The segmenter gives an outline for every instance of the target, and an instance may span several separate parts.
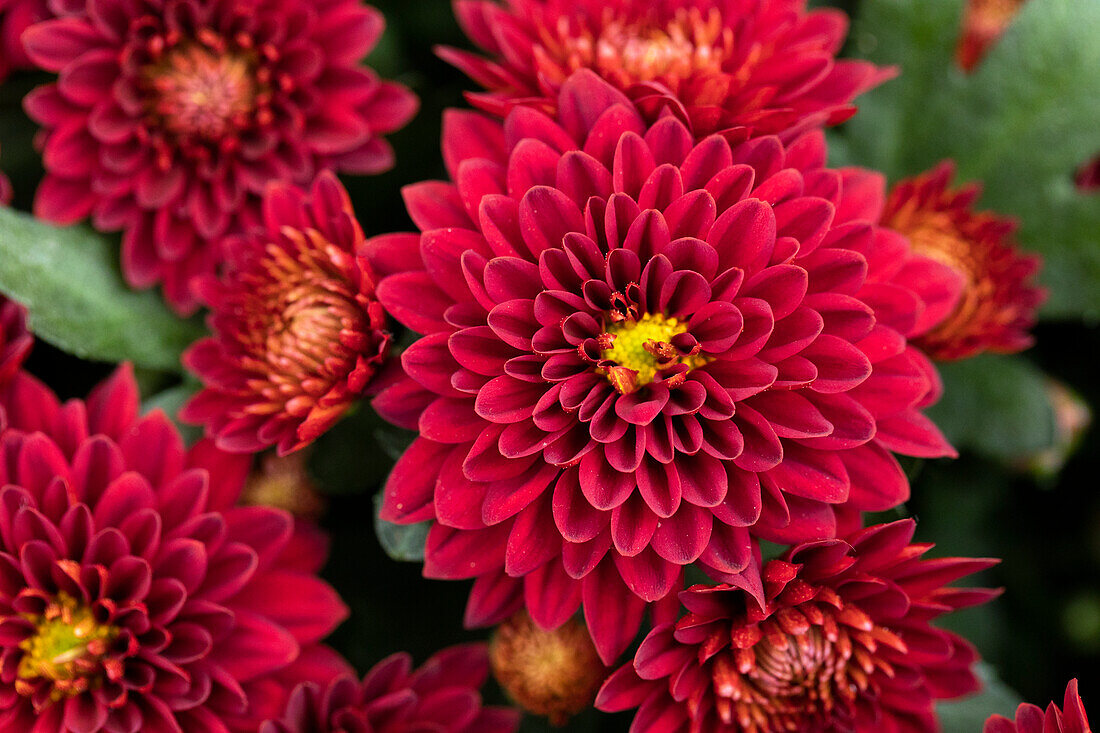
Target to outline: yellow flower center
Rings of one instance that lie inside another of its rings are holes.
[[[62,592],[47,608],[43,614],[28,617],[37,627],[36,633],[19,643],[19,647],[24,653],[17,667],[17,677],[19,681],[50,680],[54,683],[50,698],[55,701],[76,695],[88,689],[102,671],[101,665],[110,644],[119,635],[116,628],[98,623],[89,608]],[[22,687],[17,680],[17,689]]]
[[[610,382],[623,394],[630,393],[653,381],[660,372],[678,363],[685,363],[690,370],[706,363],[707,359],[699,355],[683,356],[671,344],[673,337],[687,331],[687,323],[672,317],[647,313],[637,320],[629,320],[610,326],[606,334],[611,342],[602,352],[602,359],[616,363],[605,371]]]

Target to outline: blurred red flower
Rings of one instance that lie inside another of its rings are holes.
[[[347,731],[380,733],[514,733],[519,723],[518,711],[500,707],[483,706],[478,689],[485,683],[489,673],[487,653],[484,644],[467,644],[448,648],[436,654],[415,671],[407,653],[394,654],[375,665],[360,682],[346,675],[323,687],[310,683],[301,684],[293,692],[281,717],[263,722],[258,733],[343,733]]]
[[[956,61],[964,71],[973,72],[989,50],[1003,35],[1026,0],[967,0],[956,50]]]
[[[898,183],[889,195],[882,223],[908,236],[914,251],[954,268],[965,280],[961,298],[953,311],[931,331],[915,342],[934,359],[945,360],[965,358],[987,350],[1002,353],[1010,353],[1028,348],[1033,340],[1029,332],[1036,322],[1036,310],[1046,297],[1045,291],[1033,285],[1030,280],[1042,265],[1039,256],[1020,254],[1013,237],[1017,225],[1013,220],[990,212],[973,210],[981,189],[979,184],[971,184],[955,189],[950,188],[955,166],[947,160],[930,171]]]
[[[731,127],[747,127],[755,135],[782,134],[788,139],[812,127],[842,122],[854,113],[852,98],[895,75],[894,69],[880,69],[864,61],[835,59],[847,32],[848,21],[843,12],[831,8],[807,11],[803,0],[509,0],[453,0],[456,16],[471,41],[491,55],[489,59],[448,47],[439,53],[488,91],[467,95],[474,105],[502,117],[514,103],[536,104],[552,112],[560,86],[575,69],[590,68],[630,96],[644,109],[654,112],[668,106],[691,125],[697,137]]]
[[[1065,692],[1062,710],[1053,701],[1048,705],[1045,712],[1037,706],[1023,702],[1018,707],[1013,721],[999,715],[993,715],[985,723],[982,733],[1091,733],[1091,729],[1078,689],[1078,681],[1074,679],[1069,682]]]
[[[26,310],[19,304],[0,295],[0,388],[7,384],[14,376],[31,350],[34,342],[33,335],[28,331],[26,321]]]

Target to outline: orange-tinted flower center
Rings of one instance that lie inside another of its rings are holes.
[[[811,603],[781,611],[777,619],[755,643],[720,654],[714,661],[712,672],[718,716],[727,725],[736,725],[746,733],[775,733],[813,729],[813,724],[847,715],[855,699],[867,692],[877,671],[892,676],[893,669],[877,652],[882,644],[903,651],[904,645],[896,635],[876,625],[865,615],[851,606],[839,610],[832,606]]]
[[[595,29],[574,30],[564,17],[553,33],[543,32],[543,51],[568,71],[589,67],[624,87],[634,83],[658,80],[676,89],[680,83],[698,73],[720,73],[724,60],[731,55],[733,43],[732,31],[724,27],[720,10],[713,8],[705,15],[698,9],[681,9],[667,22],[651,17],[638,20],[618,17],[609,9]]]
[[[185,42],[168,51],[161,60],[145,70],[151,93],[149,107],[150,113],[163,129],[180,137],[195,137],[208,141],[219,141],[249,125],[257,110],[257,99],[261,91],[254,54],[242,50],[222,51],[202,44]]]
[[[602,368],[611,384],[622,394],[628,394],[651,382],[662,372],[680,364],[687,365],[687,370],[678,373],[685,375],[689,371],[707,362],[705,358],[695,353],[683,354],[672,343],[675,336],[686,332],[688,324],[673,317],[647,313],[636,319],[628,319],[611,325],[601,337],[602,359],[613,364]]]
[[[283,235],[297,244],[296,251],[273,245],[267,248],[259,270],[251,273],[240,294],[243,321],[238,336],[247,355],[245,361],[260,377],[281,385],[283,399],[293,393],[319,394],[346,377],[360,345],[348,340],[363,338],[370,329],[368,317],[359,303],[346,271],[352,269],[351,256],[329,245],[321,234],[312,229],[303,231],[284,227]],[[279,395],[272,393],[272,406],[280,404]],[[287,409],[294,413],[299,406],[287,403]],[[312,399],[303,396],[304,401],[312,404]]]
[[[62,592],[40,616],[27,617],[36,627],[35,634],[24,639],[18,646],[24,652],[16,671],[16,690],[28,695],[39,689],[39,683],[45,680],[50,686],[50,700],[56,701],[79,694],[101,682],[104,671],[104,661],[110,644],[118,635],[117,629],[97,622],[91,610]]]

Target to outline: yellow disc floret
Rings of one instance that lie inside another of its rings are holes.
[[[101,672],[99,662],[103,659],[111,642],[117,635],[117,629],[97,622],[90,609],[62,592],[47,608],[43,614],[28,617],[36,626],[36,633],[20,642],[19,647],[24,653],[17,667],[18,680],[46,679],[54,682],[51,696],[55,701],[78,694],[89,687],[93,678]]]
[[[677,363],[687,364],[690,370],[706,363],[706,358],[698,355],[684,356],[671,345],[672,338],[687,331],[688,322],[658,314],[645,313],[640,319],[624,321],[610,326],[606,332],[611,344],[601,352],[602,359],[616,363],[607,369],[607,377],[621,393],[629,393],[653,381],[659,372]]]

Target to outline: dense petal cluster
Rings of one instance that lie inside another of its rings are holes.
[[[309,683],[298,686],[291,695],[282,717],[266,721],[260,726],[259,733],[341,733],[354,731],[358,733],[514,733],[519,723],[518,711],[483,705],[478,690],[485,682],[490,671],[485,645],[471,644],[444,649],[414,671],[410,655],[403,653],[394,654],[375,665],[360,682],[346,675],[323,687]]]
[[[962,20],[962,26],[956,48],[956,61],[964,71],[971,72],[976,68],[989,50],[1003,35],[1026,0],[967,0]]]
[[[29,68],[33,66],[24,49],[20,39],[21,35],[30,25],[52,16],[48,0],[0,0],[0,81],[4,80],[13,70]],[[58,5],[66,5],[71,0],[54,0]]]
[[[1037,308],[1046,299],[1045,291],[1030,282],[1042,265],[1038,255],[1020,254],[1013,237],[1017,224],[1011,219],[989,212],[974,210],[974,203],[982,190],[979,184],[969,184],[956,189],[950,188],[955,166],[948,161],[921,175],[899,182],[890,193],[882,222],[909,237],[914,251],[954,268],[966,280],[962,295],[953,311],[938,325],[915,342],[934,359],[946,360],[965,358],[986,350],[1003,353],[1019,352],[1033,344],[1029,330],[1035,325]]]
[[[971,668],[978,655],[960,636],[930,626],[930,621],[947,612],[985,602],[996,595],[997,591],[943,587],[949,582],[992,565],[996,561],[964,558],[922,559],[932,545],[910,544],[915,525],[910,519],[860,530],[844,540],[821,540],[793,547],[782,558],[768,562],[763,572],[766,593],[763,605],[736,585],[695,586],[679,594],[688,613],[676,623],[655,627],[642,643],[632,663],[623,666],[606,681],[595,703],[601,710],[614,711],[639,707],[631,732],[779,733],[787,731],[814,733],[924,733],[937,729],[933,711],[934,700],[956,697],[977,690],[980,685]]]
[[[123,269],[130,284],[141,288],[162,282],[167,299],[181,312],[197,306],[188,284],[193,276],[210,272],[220,260],[219,240],[259,223],[263,188],[272,180],[306,184],[325,166],[354,173],[376,173],[393,165],[393,151],[381,136],[402,126],[416,110],[416,97],[399,85],[382,81],[359,63],[380,37],[384,25],[381,13],[355,0],[139,0],[87,0],[87,9],[33,26],[23,35],[28,54],[37,65],[60,74],[57,82],[38,88],[24,100],[28,112],[43,128],[45,176],[35,200],[36,215],[65,224],[90,215],[97,229],[123,231]]]
[[[743,127],[755,134],[795,134],[816,126],[839,123],[854,113],[853,97],[893,76],[892,69],[879,69],[866,62],[834,58],[847,33],[847,17],[838,10],[806,10],[804,0],[512,0],[454,0],[456,17],[471,40],[491,55],[489,59],[454,49],[442,49],[441,54],[489,91],[468,95],[474,105],[501,116],[515,103],[533,103],[552,111],[561,84],[575,70],[588,67],[629,94],[643,110],[655,111],[671,106],[701,136],[726,128]]]
[[[33,336],[27,328],[25,307],[0,295],[0,389],[11,381],[33,346]]]
[[[264,507],[234,507],[248,468],[248,460],[220,452],[204,441],[187,451],[173,424],[159,411],[139,418],[137,388],[129,368],[122,368],[87,399],[63,404],[30,376],[18,375],[0,404],[0,670],[0,730],[50,733],[135,732],[217,733],[255,731],[260,721],[282,709],[289,687],[306,680],[326,681],[346,671],[346,664],[319,643],[347,613],[337,594],[314,574],[325,553],[316,543],[294,534],[290,516]]]
[[[202,303],[212,309],[207,321],[214,335],[193,344],[182,360],[206,385],[182,410],[181,419],[206,426],[206,432],[224,450],[250,453],[275,444],[282,455],[305,446],[329,428],[364,390],[383,358],[390,341],[381,305],[374,299],[374,283],[368,270],[355,257],[364,239],[346,192],[335,177],[327,172],[318,177],[308,194],[289,184],[273,185],[264,196],[263,225],[253,232],[226,241],[226,274],[201,278],[195,288]]]
[[[954,304],[959,282],[951,269],[910,253],[905,238],[876,226],[884,196],[882,178],[865,172],[824,170],[824,137],[811,133],[786,148],[773,136],[733,145],[717,134],[696,143],[685,125],[669,115],[648,127],[624,95],[584,69],[562,85],[558,120],[529,107],[516,107],[502,125],[475,113],[452,112],[445,122],[444,156],[456,184],[430,182],[406,188],[407,208],[422,232],[371,239],[364,253],[380,277],[378,297],[391,315],[423,336],[401,356],[406,376],[389,386],[373,403],[388,420],[421,433],[394,469],[384,491],[383,518],[405,523],[436,519],[427,539],[425,574],[435,578],[476,578],[466,622],[498,623],[524,604],[543,628],[558,627],[582,604],[601,655],[609,663],[633,637],[645,605],[673,592],[683,565],[697,562],[721,578],[759,573],[751,553],[751,535],[783,542],[828,537],[860,511],[890,508],[908,497],[908,483],[891,451],[931,457],[952,452],[920,410],[939,394],[934,367],[905,340],[935,324]]]
[[[1070,681],[1065,692],[1062,710],[1052,701],[1044,711],[1034,704],[1022,703],[1018,707],[1013,721],[999,715],[993,715],[985,723],[982,733],[1091,733],[1091,728],[1078,689],[1078,681],[1075,679]]]

